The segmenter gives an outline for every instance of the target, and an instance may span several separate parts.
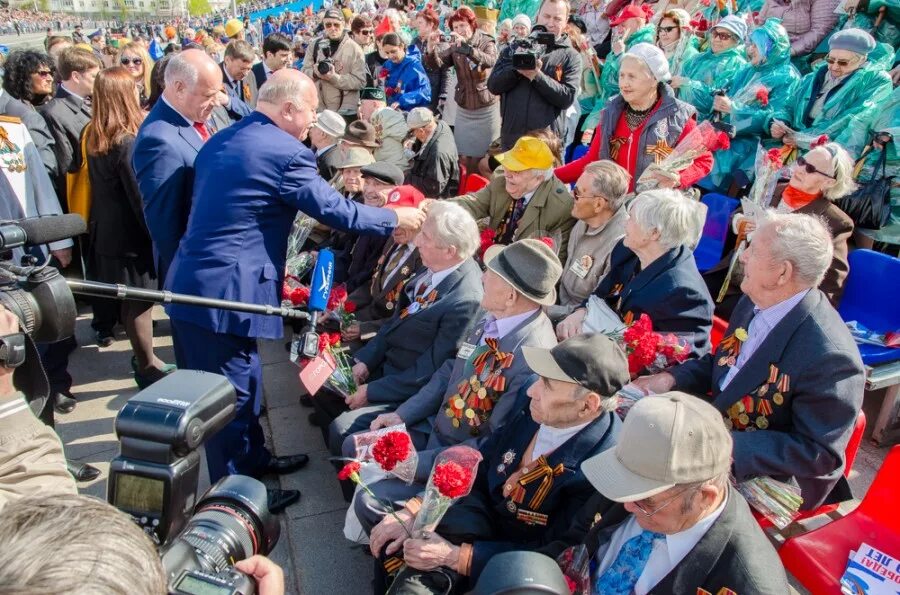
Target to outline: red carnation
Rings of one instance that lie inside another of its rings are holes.
[[[355,482],[357,482],[359,478],[358,474],[362,465],[356,461],[350,461],[338,472],[338,480],[345,480],[349,479]]]
[[[756,93],[756,98],[763,107],[767,107],[769,103],[769,90],[765,87],[760,87]]]
[[[811,143],[811,148],[815,148],[823,145],[829,142],[830,138],[824,134],[819,136],[816,140]]]
[[[479,256],[483,258],[485,251],[491,246],[495,243],[496,232],[493,228],[487,228],[480,232],[480,241]]]
[[[379,78],[385,79],[388,77],[389,73],[388,69],[383,67],[380,71],[379,74]]]
[[[392,97],[395,93],[395,89],[391,87],[389,87],[385,89],[385,93],[387,97]]]
[[[282,287],[282,300],[290,300],[291,292],[292,294],[292,289],[285,283]]]
[[[347,300],[348,294],[346,288],[343,284],[341,284],[334,287],[331,291],[326,308],[329,310],[336,310]]]
[[[770,149],[767,153],[767,159],[773,168],[779,169],[783,166],[782,157],[782,153],[780,149],[774,148],[776,149]]]
[[[344,312],[348,314],[352,314],[356,312],[357,306],[355,302],[348,300],[344,303],[343,308]]]
[[[726,150],[730,149],[730,139],[729,135],[724,132],[719,132],[717,135],[717,148],[722,150]]]
[[[554,240],[550,237],[548,236],[545,236],[538,238],[540,241],[547,245],[550,249],[554,250],[556,249]]]
[[[291,291],[289,298],[292,304],[297,306],[304,305],[307,303],[310,296],[310,288],[303,286],[295,288]]]
[[[385,471],[392,471],[397,464],[406,460],[410,454],[410,450],[412,446],[410,437],[406,432],[394,431],[386,434],[380,438],[374,445],[372,451],[373,457]]]
[[[319,335],[318,344],[318,352],[323,353],[330,345],[329,338],[327,333],[322,333],[324,334]]]
[[[432,483],[442,496],[449,498],[458,498],[464,496],[470,491],[473,480],[472,471],[463,467],[454,461],[449,461],[435,466],[434,472],[432,478]]]
[[[332,332],[330,333],[326,333],[328,340],[329,344],[333,346],[339,345],[341,341],[341,334],[338,332]]]

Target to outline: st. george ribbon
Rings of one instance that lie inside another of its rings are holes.
[[[310,314],[310,329],[304,336],[302,353],[307,357],[316,357],[318,353],[318,335],[316,331],[319,314],[326,310],[332,287],[334,275],[334,255],[330,249],[326,248],[319,251],[310,284],[310,294],[307,309]]]

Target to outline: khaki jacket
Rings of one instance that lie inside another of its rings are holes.
[[[346,34],[332,57],[335,65],[335,76],[330,82],[319,78],[315,65],[325,57],[323,49],[328,47],[329,42],[326,38],[318,37],[313,40],[301,71],[315,80],[320,99],[320,108],[335,111],[342,115],[356,115],[359,99],[359,90],[365,85],[366,77],[365,57],[362,48]]]

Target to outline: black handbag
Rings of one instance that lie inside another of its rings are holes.
[[[855,223],[856,227],[871,230],[878,230],[887,224],[891,213],[890,194],[894,176],[886,176],[886,150],[882,149],[874,168],[872,178],[867,182],[861,183],[856,191],[851,194],[836,201],[835,204],[849,216]],[[864,154],[861,159],[866,159]]]

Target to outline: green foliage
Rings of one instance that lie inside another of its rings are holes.
[[[208,0],[188,0],[188,11],[191,16],[196,17],[208,14],[212,12],[211,6]]]

